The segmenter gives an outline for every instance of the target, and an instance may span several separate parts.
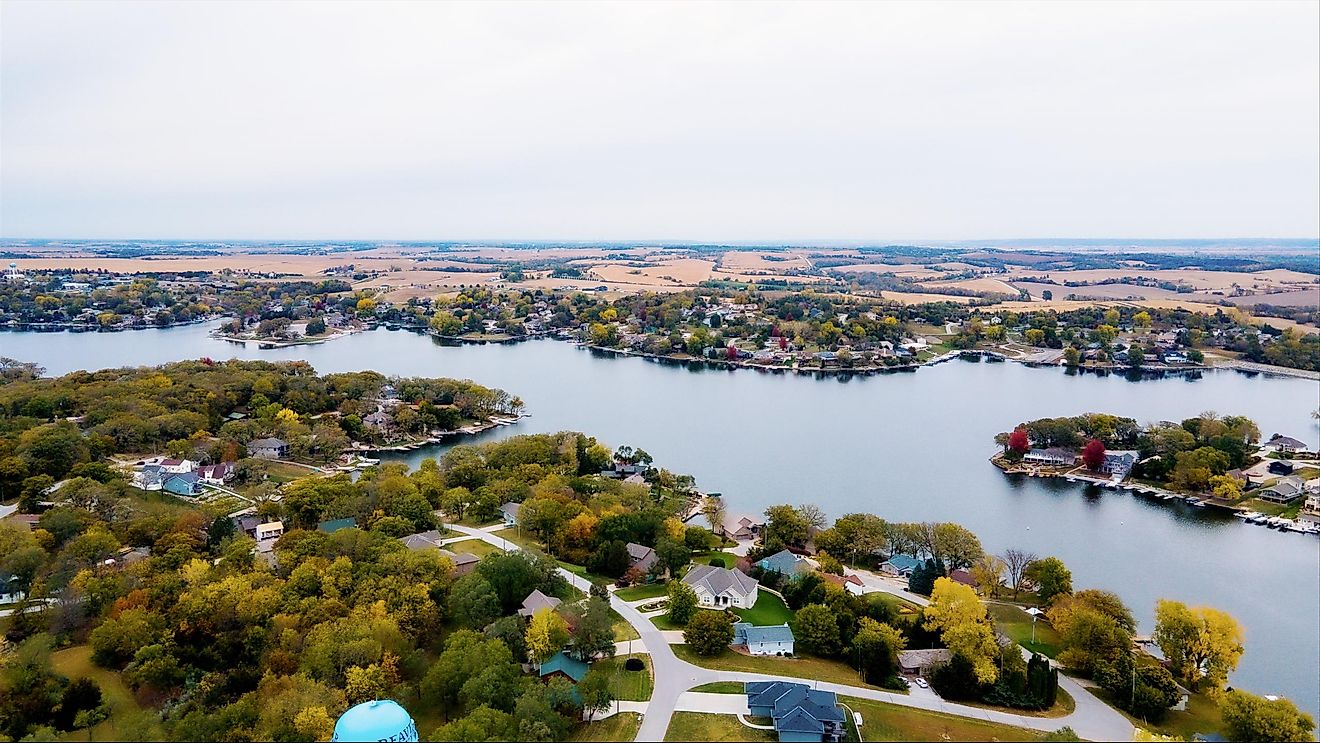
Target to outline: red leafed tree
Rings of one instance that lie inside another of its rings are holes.
[[[209,367],[214,365],[214,361],[209,357],[201,357],[200,362],[204,365]]]
[[[1028,435],[1024,428],[1018,428],[1010,433],[1007,443],[1010,450],[1020,454],[1025,454],[1030,448],[1030,443]]]
[[[1092,439],[1085,444],[1081,455],[1083,462],[1088,469],[1093,470],[1099,470],[1104,463],[1106,451],[1102,442],[1097,439]]]
[[[788,343],[787,338],[783,336],[780,336],[778,341],[780,350],[786,350]]]
[[[777,326],[773,327],[770,333],[770,337],[774,337],[776,338],[780,337],[780,332]]]
[[[737,349],[733,345],[729,345],[726,349],[726,356],[727,360],[732,361],[737,360]]]

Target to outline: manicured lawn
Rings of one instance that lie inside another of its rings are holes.
[[[474,538],[453,543],[446,545],[446,549],[456,553],[469,553],[481,558],[493,553],[497,553],[502,550],[478,538]]]
[[[670,620],[668,613],[663,613],[650,618],[650,620],[659,630],[681,630],[685,629],[685,625],[680,625]]]
[[[649,656],[645,654],[634,654],[630,656],[622,655],[599,660],[593,664],[593,668],[610,674],[615,698],[622,701],[649,701],[653,690],[653,673]],[[625,667],[625,660],[632,657],[641,659],[646,667],[640,671],[628,671]]]
[[[667,596],[667,584],[663,583],[655,583],[647,585],[636,585],[616,591],[614,594],[623,600],[631,602],[640,600]]]
[[[119,724],[126,722],[128,717],[139,715],[142,711],[128,688],[117,673],[95,666],[91,660],[91,647],[84,645],[79,645],[52,653],[52,665],[57,672],[72,679],[83,677],[90,678],[100,686],[105,701],[111,706],[111,717],[87,730],[74,731],[66,735],[64,739],[77,741],[124,740],[130,731],[126,730],[121,734],[118,730]],[[153,737],[159,739],[163,734],[157,728]]]
[[[744,693],[744,684],[741,682],[713,682],[696,686],[690,691],[699,692],[729,694],[740,694]]]
[[[559,566],[578,576],[587,580],[596,585],[606,586],[614,581],[610,577],[590,573],[585,567],[560,560],[556,560]]]
[[[862,736],[865,741],[1040,741],[1040,735],[1031,730],[873,701],[850,697],[841,697],[840,701],[863,716]]]
[[[752,742],[767,741],[776,741],[777,737],[774,731],[749,728],[740,723],[736,716],[732,715],[685,712],[675,712],[665,737],[665,741],[748,741]]]
[[[610,608],[610,614],[613,620],[612,626],[614,635],[616,641],[622,641],[639,639],[640,635],[633,627],[616,612]]]
[[[492,532],[492,534],[515,544],[525,549],[529,549],[539,552],[545,552],[542,548],[531,535],[524,532],[520,534],[520,529],[517,527],[512,527]]]
[[[896,595],[881,591],[866,594],[867,598],[872,602],[889,605],[899,616],[910,616],[920,611],[921,607],[906,600]]]
[[[838,661],[805,656],[790,659],[771,656],[750,656],[728,650],[715,657],[700,656],[686,645],[673,645],[672,649],[679,658],[699,666],[716,670],[738,671],[804,679],[812,679],[856,686],[871,686],[861,681],[857,671]]]
[[[986,605],[992,619],[998,627],[1013,640],[1026,649],[1054,658],[1060,650],[1059,644],[1060,640],[1058,633],[1043,619],[1037,619],[1035,628],[1036,644],[1032,643],[1032,617],[1018,606],[1005,604],[987,603]]]
[[[756,603],[751,609],[736,609],[732,610],[743,620],[757,626],[779,625],[789,622],[794,615],[786,606],[780,597],[767,591],[759,591]]]
[[[631,712],[621,712],[603,720],[581,724],[573,730],[568,739],[573,742],[591,742],[630,741],[634,739],[640,727],[641,715]]]
[[[1187,711],[1171,711],[1162,722],[1155,724],[1136,718],[1117,708],[1112,699],[1112,695],[1103,690],[1095,689],[1095,694],[1133,723],[1136,727],[1164,735],[1172,735],[1184,740],[1191,740],[1196,733],[1216,733],[1223,734],[1223,721],[1219,707],[1213,700],[1202,694],[1194,694],[1188,699]]]

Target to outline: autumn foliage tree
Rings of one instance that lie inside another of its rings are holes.
[[[1094,471],[1099,470],[1104,463],[1106,451],[1103,443],[1098,439],[1092,439],[1085,444],[1082,451],[1082,458],[1083,462],[1087,468]]]
[[[1028,435],[1024,428],[1019,427],[1010,433],[1007,443],[1009,451],[1020,455],[1026,453],[1030,448],[1030,443]]]

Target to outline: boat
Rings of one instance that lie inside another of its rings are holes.
[[[1187,505],[1196,507],[1200,507],[1203,503],[1201,499],[1194,497],[1188,497],[1185,501]]]
[[[1287,526],[1287,530],[1296,532],[1313,534],[1320,533],[1320,528],[1317,528],[1313,523],[1302,521],[1295,521]]]

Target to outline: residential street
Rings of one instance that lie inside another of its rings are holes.
[[[778,681],[784,678],[761,674],[704,669],[681,660],[675,656],[664,633],[628,603],[612,595],[611,606],[640,634],[640,641],[634,641],[634,652],[650,653],[654,677],[654,690],[636,737],[636,741],[663,741],[675,710],[729,713],[740,704],[745,709],[745,696],[689,693],[693,687],[718,681]],[[833,683],[805,681],[816,688],[846,695],[1048,732],[1068,725],[1086,740],[1131,740],[1135,728],[1122,715],[1108,706],[1075,681],[1060,674],[1060,684],[1076,701],[1074,713],[1062,717],[1040,718],[946,702],[933,694],[903,694]],[[504,550],[518,549],[516,545],[481,529],[449,524],[447,528],[476,537]],[[585,592],[590,590],[590,582],[562,568],[561,573],[574,586]],[[876,590],[884,590],[902,595],[907,593],[890,586],[880,587],[878,577]],[[924,599],[907,594],[904,598],[926,603]]]

